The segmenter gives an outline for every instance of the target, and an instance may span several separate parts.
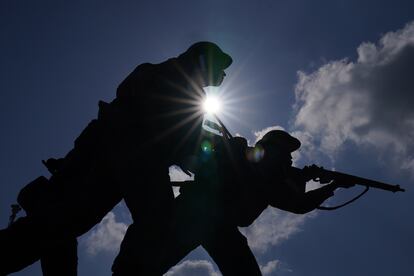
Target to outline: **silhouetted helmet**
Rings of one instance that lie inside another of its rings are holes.
[[[222,51],[216,44],[211,42],[204,41],[202,42],[198,42],[189,47],[187,51],[180,55],[179,58],[182,59],[191,60],[196,62],[202,66],[204,66],[208,69],[213,69],[213,71],[218,70],[223,70],[230,66],[232,62],[232,58],[227,54]]]
[[[255,144],[261,146],[265,149],[270,146],[275,146],[280,148],[281,149],[285,149],[290,152],[293,152],[297,150],[301,145],[300,141],[296,138],[292,136],[288,133],[282,130],[272,130],[265,134],[262,139],[261,139]]]

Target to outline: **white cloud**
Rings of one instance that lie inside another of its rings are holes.
[[[266,265],[262,266],[260,266],[261,271],[263,275],[263,276],[267,276],[276,275],[276,273],[280,265],[280,261],[278,260],[271,260],[273,261],[269,261]]]
[[[170,181],[177,182],[187,181],[194,180],[194,175],[190,176],[183,172],[179,166],[175,166],[175,165],[169,167],[169,173]],[[176,197],[180,194],[179,191],[180,188],[178,187],[173,186],[173,192],[175,197]]]
[[[283,211],[270,207],[269,206],[252,225],[247,228],[242,228],[240,229],[247,237],[249,245],[254,252],[262,254],[266,252],[271,246],[277,245],[281,242],[288,239],[292,235],[302,230],[301,227],[307,219],[317,215],[314,213],[310,213],[303,215],[299,215]]]
[[[283,127],[279,126],[271,126],[264,129],[257,131],[254,132],[255,139],[255,143],[261,139],[262,139],[264,135],[268,132],[272,130],[286,130]]]
[[[87,252],[91,255],[95,255],[102,252],[116,252],[119,248],[121,242],[125,234],[126,230],[128,226],[121,222],[117,222],[114,212],[109,212],[95,228],[88,235],[83,242],[85,243],[86,248]]]
[[[340,150],[346,141],[351,141],[360,146],[369,146],[384,152],[390,151],[396,156],[394,160],[399,162],[404,169],[414,169],[414,79],[412,75],[414,68],[414,21],[401,30],[385,34],[377,45],[370,43],[363,43],[358,48],[358,59],[355,63],[345,59],[328,62],[313,73],[307,74],[299,71],[299,80],[296,86],[295,120],[291,134],[299,139],[302,144],[300,151],[294,153],[294,160],[305,159],[316,161],[323,159],[322,151],[332,158]],[[267,208],[251,227],[242,230],[246,235],[253,250],[258,253],[264,253],[271,247],[280,243],[299,231],[307,219],[316,216],[315,212],[304,215],[295,215],[275,209]],[[256,141],[262,138],[264,134],[273,129],[284,129],[279,126],[272,126],[255,133]]]
[[[211,262],[206,260],[187,260],[171,268],[164,276],[191,276],[195,275],[200,276],[221,276],[222,274],[217,270],[216,270]],[[260,265],[260,269],[263,275],[263,276],[267,276],[276,275],[276,273],[280,267],[280,260],[273,260],[268,262],[264,266]]]
[[[169,168],[169,172],[170,180],[173,181],[177,181],[177,182],[181,181],[194,180],[194,176],[190,176],[185,173],[177,166],[172,166]]]
[[[327,152],[331,159],[347,140],[361,146],[370,146],[384,152],[391,151],[404,169],[414,169],[414,79],[412,75],[414,68],[414,21],[401,30],[385,34],[377,45],[370,43],[363,43],[358,48],[358,59],[355,63],[345,59],[328,62],[313,73],[307,74],[299,71],[299,80],[296,86],[296,113],[292,134],[300,140],[302,144],[300,151],[294,153],[294,160],[305,159],[316,161],[322,159],[322,152]],[[250,245],[255,252],[264,253],[270,246],[274,246],[287,239],[293,234],[297,233],[308,218],[316,216],[316,213],[297,215],[270,208],[267,208],[251,227],[242,230],[248,238]],[[272,126],[255,133],[256,141],[262,138],[264,134],[273,129],[284,129],[279,126]]]
[[[401,168],[414,170],[414,80],[413,76],[414,66],[414,21],[400,30],[385,34],[377,44],[366,42],[361,44],[357,49],[358,57],[357,61],[353,62],[346,59],[330,61],[311,74],[299,72],[299,80],[296,87],[296,115],[294,123],[295,129],[311,137],[318,148],[332,156],[338,151],[342,149],[345,142],[350,141],[360,146],[373,148],[382,154],[386,154],[399,163]]]
[[[213,264],[210,262],[206,260],[187,260],[175,266],[168,271],[164,276],[191,276],[195,275],[200,276],[217,276],[221,275],[220,273],[215,270]]]

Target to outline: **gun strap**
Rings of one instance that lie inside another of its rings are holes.
[[[361,197],[369,190],[369,186],[365,186],[365,189],[358,195],[352,199],[340,205],[339,205],[332,207],[320,206],[315,209],[324,210],[335,210],[343,207],[355,201]]]

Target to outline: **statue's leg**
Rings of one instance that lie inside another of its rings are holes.
[[[224,276],[240,275],[257,276],[262,275],[258,264],[251,250],[248,245],[247,240],[239,231],[236,226],[231,226],[227,227],[220,227],[216,233],[218,234],[210,236],[202,245],[206,250],[215,262]]]
[[[65,276],[77,276],[77,266],[78,262],[77,253],[77,242],[76,238],[69,238],[63,239],[57,240],[51,243],[42,250],[41,263],[42,270],[43,272],[43,276],[54,276],[58,275]]]
[[[0,276],[7,275],[11,273],[19,271],[39,260],[41,255],[41,249],[42,243],[39,236],[39,227],[32,220],[26,217],[19,218],[19,219],[8,228],[0,230]]]
[[[120,251],[114,262],[112,268],[114,275],[160,275],[160,268],[157,264],[159,263],[160,251],[168,234],[168,229],[171,218],[172,205],[174,198],[168,174],[168,168],[152,166],[144,164],[137,170],[124,171],[119,177],[121,183],[128,183],[123,190],[125,202],[131,213],[134,223],[130,225],[124,238],[121,245]]]

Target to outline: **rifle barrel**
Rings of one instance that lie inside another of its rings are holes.
[[[354,184],[362,185],[374,188],[376,188],[393,192],[397,192],[399,191],[404,192],[405,190],[406,189],[402,189],[399,185],[393,185],[373,180],[360,177],[347,174],[339,172],[326,170],[323,169],[324,173],[326,173],[332,177],[332,179],[333,179],[352,182]]]

